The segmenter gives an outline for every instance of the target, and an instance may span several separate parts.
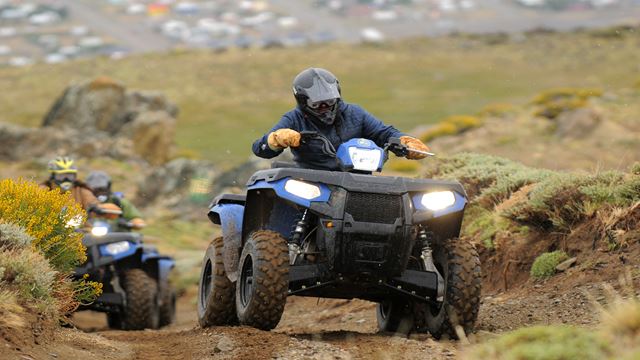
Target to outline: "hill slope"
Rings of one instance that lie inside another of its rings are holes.
[[[281,114],[294,106],[289,88],[292,78],[301,70],[310,66],[321,66],[332,70],[342,81],[344,98],[348,101],[361,104],[376,116],[406,132],[419,125],[432,123],[449,114],[474,113],[489,102],[506,102],[523,103],[540,90],[562,86],[596,87],[605,90],[633,87],[636,80],[640,55],[637,49],[640,32],[628,30],[559,34],[540,33],[511,38],[501,35],[477,37],[471,36],[411,40],[374,47],[338,45],[316,46],[311,48],[233,51],[218,54],[207,52],[176,52],[132,57],[118,61],[95,59],[59,65],[38,65],[24,69],[0,68],[0,109],[0,120],[32,126],[38,125],[54,99],[69,83],[101,75],[110,76],[135,88],[160,90],[180,107],[177,141],[181,148],[195,151],[200,157],[229,163],[245,159],[250,153],[250,143],[278,120]]]

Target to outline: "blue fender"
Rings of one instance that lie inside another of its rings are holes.
[[[331,191],[325,184],[308,182],[309,183],[318,186],[320,189],[320,194],[318,197],[311,199],[306,199],[292,194],[285,190],[285,183],[292,178],[286,177],[279,180],[270,182],[263,180],[258,181],[252,185],[248,187],[248,190],[265,189],[270,189],[274,190],[277,196],[307,208],[311,206],[311,202],[327,202],[331,196]]]
[[[211,207],[208,216],[215,223],[221,225],[224,240],[223,259],[226,274],[230,281],[235,281],[237,278],[237,264],[239,260],[241,245],[242,247],[242,231],[244,211],[244,205],[229,203],[220,203]]]

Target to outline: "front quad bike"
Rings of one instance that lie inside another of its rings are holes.
[[[82,240],[87,249],[87,262],[75,270],[74,277],[79,279],[88,274],[88,279],[103,283],[103,294],[92,304],[81,306],[80,310],[91,310],[106,312],[109,328],[129,330],[154,329],[170,324],[175,316],[175,293],[169,281],[169,275],[175,264],[171,257],[160,255],[154,247],[142,244],[142,234],[131,232],[110,232],[111,224],[97,220],[90,223],[91,227]],[[119,227],[126,226],[127,222],[121,222]]]
[[[478,313],[481,285],[479,259],[474,247],[458,238],[467,201],[465,191],[458,182],[373,176],[372,171],[380,171],[390,152],[405,157],[409,150],[394,138],[382,149],[368,139],[351,139],[336,150],[323,136],[313,132],[302,132],[301,147],[313,141],[322,141],[323,154],[336,158],[343,171],[329,171],[297,168],[295,164],[279,164],[271,169],[256,172],[248,182],[246,195],[221,195],[214,200],[207,214],[213,223],[221,225],[223,236],[212,242],[205,256],[199,288],[198,305],[199,322],[202,326],[242,324],[266,330],[274,328],[280,320],[287,296],[294,295],[348,299],[357,298],[378,302],[377,315],[380,330],[395,332],[429,332],[436,338],[446,335],[456,338],[456,329],[472,332]]]

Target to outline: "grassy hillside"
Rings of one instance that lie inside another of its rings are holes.
[[[604,37],[602,33],[549,34],[539,33],[516,39],[499,36],[476,37],[462,36],[448,38],[412,40],[375,47],[338,45],[315,46],[310,48],[236,51],[219,54],[207,52],[178,52],[133,57],[118,61],[95,59],[60,65],[37,65],[26,69],[0,68],[0,120],[36,127],[53,101],[69,83],[101,75],[110,76],[123,82],[131,88],[155,90],[165,92],[180,108],[177,142],[181,148],[195,151],[200,157],[228,163],[245,159],[250,153],[250,143],[278,120],[280,115],[293,106],[289,84],[296,73],[310,65],[330,68],[342,80],[344,99],[361,104],[378,117],[407,131],[419,125],[432,123],[447,115],[476,112],[487,103],[502,102],[524,103],[540,90],[562,86],[598,87],[606,91],[611,88],[631,87],[638,79],[637,73],[640,54],[637,50],[640,32],[613,32],[611,37]]]

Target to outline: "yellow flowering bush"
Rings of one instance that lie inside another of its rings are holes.
[[[595,97],[602,97],[603,91],[599,89],[564,88],[558,88],[545,91],[535,96],[531,103],[539,108],[535,112],[535,116],[547,117],[545,118],[554,119],[563,112],[574,110],[585,107],[589,105],[589,99]]]
[[[446,118],[428,129],[419,136],[422,141],[427,142],[439,137],[459,134],[470,129],[478,127],[482,125],[482,120],[476,116],[466,115],[454,115]]]
[[[72,282],[71,273],[75,266],[86,261],[86,250],[81,241],[83,234],[75,231],[73,224],[83,224],[87,218],[84,210],[67,194],[62,194],[57,190],[51,191],[30,181],[5,179],[0,181],[0,286],[1,290],[16,294],[21,303],[37,308],[46,315],[67,314],[75,310],[78,305],[93,302],[102,292],[102,284],[84,279]]]
[[[41,187],[35,183],[24,180],[5,179],[0,181],[0,221],[15,224],[23,228],[27,234],[34,238],[32,246],[43,254],[55,269],[62,272],[71,271],[76,266],[86,261],[85,247],[81,244],[82,234],[75,231],[75,227],[68,225],[73,222],[81,224],[85,222],[86,215],[83,209],[72,199],[70,194],[62,194],[57,190],[51,191]]]

